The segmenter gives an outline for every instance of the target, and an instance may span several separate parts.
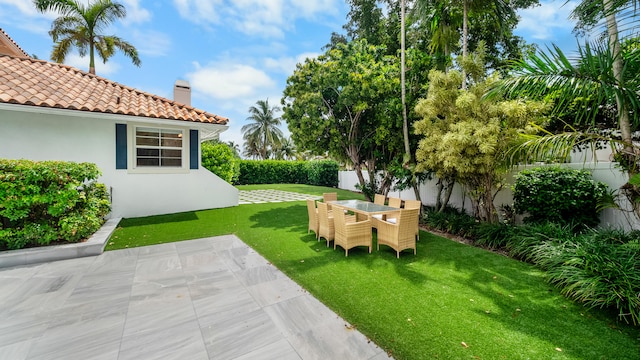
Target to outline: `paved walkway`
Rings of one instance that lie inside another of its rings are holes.
[[[315,200],[322,199],[322,196],[319,196],[306,194],[291,192],[276,190],[253,190],[249,191],[239,190],[239,204],[263,203],[272,202],[303,201],[307,199],[313,199]]]
[[[59,261],[0,270],[0,359],[101,359],[110,360],[141,359],[365,359],[389,359],[385,353],[233,235],[106,252],[99,256]]]

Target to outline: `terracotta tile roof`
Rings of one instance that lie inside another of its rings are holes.
[[[0,54],[4,54],[11,55],[19,57],[30,57],[9,35],[0,28]]]
[[[0,103],[6,103],[93,112],[138,116],[152,118],[227,125],[227,118],[216,115],[151,94],[143,92],[69,66],[34,59],[0,55]]]

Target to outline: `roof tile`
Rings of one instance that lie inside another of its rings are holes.
[[[34,106],[58,108],[93,112],[114,113],[153,118],[225,125],[229,119],[151,94],[143,92],[69,66],[28,58],[22,58],[0,54],[0,102]]]

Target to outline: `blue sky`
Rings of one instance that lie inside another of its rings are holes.
[[[192,106],[229,118],[229,129],[221,135],[221,140],[243,144],[240,128],[247,123],[247,109],[259,100],[269,99],[269,104],[278,105],[288,76],[292,73],[297,63],[322,52],[321,48],[329,41],[331,32],[342,32],[341,26],[345,23],[348,8],[343,0],[117,0],[127,7],[127,18],[115,24],[103,33],[116,35],[131,43],[138,49],[142,64],[140,68],[133,65],[129,59],[117,54],[105,64],[96,61],[96,73],[119,83],[171,99],[173,86],[177,79],[188,80],[192,87]],[[30,0],[0,0],[0,27],[28,53],[37,55],[41,59],[49,59],[52,43],[48,33],[54,14],[41,14],[35,11]],[[571,33],[574,24],[567,19],[574,2],[552,1],[520,12],[521,21],[516,33],[526,40],[543,46],[555,43],[570,51],[576,48],[576,39]],[[87,71],[88,59],[81,58],[73,50],[65,63]],[[288,132],[284,123],[282,131]]]

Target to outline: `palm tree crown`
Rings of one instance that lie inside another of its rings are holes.
[[[281,118],[274,115],[280,108],[276,106],[270,108],[268,100],[260,100],[256,102],[256,106],[252,106],[248,109],[250,116],[246,119],[254,122],[244,125],[241,129],[248,148],[252,148],[258,150],[262,159],[268,159],[269,148],[274,149],[279,146],[283,138],[283,133],[278,127],[281,123]]]
[[[83,58],[89,52],[89,72],[95,75],[95,65],[94,54],[96,50],[99,57],[105,62],[114,55],[116,49],[120,50],[138,67],[141,63],[136,48],[131,44],[116,36],[101,35],[100,31],[116,20],[126,16],[126,11],[124,5],[107,0],[95,0],[86,5],[80,0],[32,0],[36,8],[39,12],[54,11],[61,15],[53,21],[51,29],[49,33],[55,43],[51,55],[51,60],[60,63],[64,61],[72,47],[76,47]]]

